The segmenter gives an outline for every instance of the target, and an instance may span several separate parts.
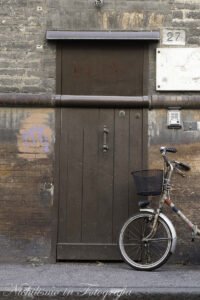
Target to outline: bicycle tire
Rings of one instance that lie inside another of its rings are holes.
[[[126,221],[122,228],[120,232],[119,241],[119,247],[123,260],[136,270],[150,271],[158,268],[166,262],[169,258],[171,254],[172,240],[172,234],[170,229],[168,225],[164,220],[159,217],[156,230],[153,237],[148,241],[144,242],[144,237],[147,237],[151,230],[154,218],[154,214],[149,212],[142,212],[133,216]]]

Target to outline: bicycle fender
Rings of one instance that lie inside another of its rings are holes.
[[[172,240],[171,253],[174,253],[176,246],[177,240],[177,236],[175,228],[171,221],[167,216],[162,213],[160,213],[159,216],[168,226],[171,232],[172,236]],[[152,209],[140,209],[140,212],[148,212],[153,214],[157,213]]]

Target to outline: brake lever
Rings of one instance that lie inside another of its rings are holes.
[[[177,173],[183,177],[186,177],[186,174],[181,171],[176,167],[175,169]]]

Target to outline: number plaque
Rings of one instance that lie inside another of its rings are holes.
[[[186,40],[185,34],[185,30],[177,30],[171,29],[173,30],[167,29],[163,29],[162,36],[162,44],[167,45],[185,45],[185,38]]]

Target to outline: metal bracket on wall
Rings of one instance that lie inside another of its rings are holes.
[[[104,3],[104,0],[95,0],[95,6],[98,8],[102,7]]]

